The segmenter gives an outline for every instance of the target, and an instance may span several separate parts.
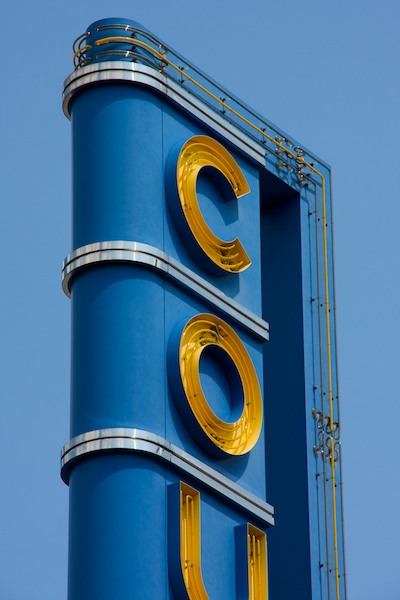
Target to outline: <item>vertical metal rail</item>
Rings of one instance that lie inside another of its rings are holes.
[[[341,534],[343,558],[343,574],[345,597],[347,597],[347,587],[346,564],[346,556],[344,538],[344,526],[343,503],[343,480],[342,455],[340,437],[340,404],[339,400],[340,396],[339,391],[338,361],[337,354],[337,346],[336,311],[333,312],[334,323],[335,348],[336,354],[335,358],[336,374],[336,383],[337,387],[336,391],[337,407],[338,414],[337,421],[337,426],[339,430],[338,441],[338,457],[339,467],[340,489],[341,511]],[[329,181],[330,187],[330,211],[332,216],[332,180]],[[334,305],[336,308],[336,289],[334,284],[333,289],[333,295]],[[332,221],[332,253],[334,256],[334,246],[333,225]],[[333,271],[333,277],[336,275]]]
[[[329,600],[331,596],[330,565],[330,553],[328,521],[328,501],[326,485],[327,481],[325,450],[326,446],[325,433],[325,427],[326,419],[325,414],[323,364],[322,342],[323,336],[323,330],[321,310],[320,256],[318,225],[319,221],[318,215],[317,196],[315,199],[315,208],[312,214],[315,214],[315,241],[316,263],[316,296],[311,298],[311,303],[316,302],[317,306],[318,334],[318,344],[319,348],[318,357],[318,365],[320,380],[318,385],[314,384],[314,390],[320,389],[320,394],[321,412],[317,409],[313,409],[313,415],[316,422],[316,440],[317,444],[314,448],[315,457],[321,456],[322,462],[322,473],[318,472],[318,466],[316,477],[322,475],[323,487],[323,499],[325,522],[324,532],[326,553],[326,564],[320,562],[320,568],[326,566],[327,577],[326,577],[328,596]]]
[[[331,493],[333,520],[334,561],[336,600],[340,600],[339,573],[338,543],[337,528],[336,480],[335,475],[335,443],[333,435],[334,427],[333,398],[333,387],[332,366],[331,343],[330,310],[329,293],[329,275],[328,254],[327,231],[326,189],[324,176],[316,169],[312,165],[308,165],[308,168],[321,178],[322,214],[323,240],[324,273],[325,311],[325,322],[327,354],[327,372],[328,386],[329,408],[329,419],[330,435],[327,442],[330,450],[331,482]]]

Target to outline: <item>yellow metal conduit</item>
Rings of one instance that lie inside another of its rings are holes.
[[[90,45],[86,45],[79,48],[74,52],[73,59],[73,63],[75,68],[78,68],[79,64],[79,61],[77,64],[77,59],[80,55],[84,53],[88,50],[92,49],[92,46]]]
[[[302,164],[309,169],[321,179],[322,211],[324,264],[325,306],[325,314],[326,330],[329,406],[329,422],[332,433],[334,428],[333,408],[332,367],[330,321],[328,256],[327,243],[327,218],[325,176],[311,164],[268,134],[262,129],[243,116],[239,112],[232,108],[185,72],[162,54],[147,43],[140,40],[123,36],[112,36],[95,41],[95,45],[99,46],[110,43],[128,43],[132,45],[143,47],[183,76],[231,113],[280,148],[288,155],[295,159],[298,164]],[[337,516],[335,471],[334,440],[332,434],[328,439],[330,446],[330,459],[332,475],[331,482],[333,522],[336,600],[340,600],[338,547],[337,530]],[[84,47],[74,55],[80,54]]]

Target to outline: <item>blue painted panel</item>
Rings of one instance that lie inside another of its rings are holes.
[[[75,279],[72,288],[72,322],[73,326],[71,435],[75,436],[86,431],[110,427],[138,427],[164,435],[165,365],[164,330],[163,312],[159,310],[163,303],[163,281],[150,271],[117,265],[108,265],[90,269]]]
[[[266,409],[265,426],[268,443],[266,447],[268,476],[267,481],[268,497],[276,508],[276,524],[269,536],[269,555],[270,567],[269,582],[271,597],[294,598],[301,600],[312,599],[308,490],[304,353],[301,247],[300,204],[298,194],[284,201],[269,197],[267,187],[263,201],[264,310],[271,320],[271,338],[265,349],[265,369]],[[290,565],[290,577],[288,577],[288,565]]]
[[[117,84],[111,86],[103,85],[91,87],[72,102],[73,152],[73,248],[104,240],[128,240],[145,242],[157,246],[162,245],[163,225],[163,190],[162,137],[161,126],[162,116],[160,100],[141,87]]]
[[[117,453],[112,455],[101,455],[82,461],[72,469],[70,484],[69,600],[111,600],[124,600],[128,598],[168,598],[166,592],[168,585],[166,545],[165,535],[166,527],[166,486],[164,469],[159,465],[146,459]]]

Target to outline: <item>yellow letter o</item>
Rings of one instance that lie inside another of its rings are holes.
[[[235,332],[226,322],[214,315],[208,314],[200,314],[192,318],[185,326],[180,339],[179,350],[179,366],[181,380],[187,402],[198,424],[205,435],[215,446],[224,452],[233,455],[241,455],[250,451],[256,444],[262,428],[262,398],[258,378],[252,361],[243,343]],[[242,400],[243,406],[242,412],[238,419],[232,422],[224,421],[217,416],[208,403],[201,385],[199,367],[201,353],[210,345],[216,346],[223,350],[230,358],[236,368],[241,381],[243,396]]]

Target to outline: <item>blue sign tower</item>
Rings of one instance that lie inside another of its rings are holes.
[[[173,600],[251,600],[294,598],[301,600],[345,600],[341,483],[341,462],[335,329],[330,172],[329,167],[221,87],[136,22],[124,19],[104,19],[93,24],[74,44],[74,71],[64,83],[63,108],[73,127],[73,250],[63,263],[63,289],[72,302],[71,440],[63,447],[61,474],[70,491],[69,600],[120,600],[129,598]]]

